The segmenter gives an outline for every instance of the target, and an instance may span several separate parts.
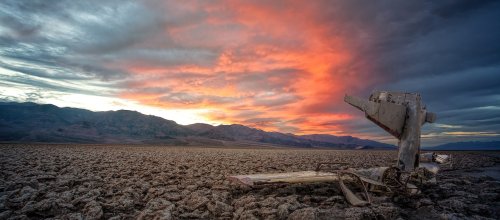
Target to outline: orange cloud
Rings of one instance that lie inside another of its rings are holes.
[[[171,108],[202,108],[211,109],[210,114],[205,115],[208,121],[224,123],[239,123],[267,130],[300,133],[340,133],[344,129],[331,122],[351,119],[351,115],[337,111],[336,106],[341,105],[345,91],[356,84],[370,81],[370,79],[360,79],[358,74],[348,71],[356,54],[348,47],[350,39],[344,36],[332,34],[331,29],[336,25],[335,21],[326,21],[319,16],[321,8],[304,1],[291,1],[282,4],[264,1],[224,1],[216,4],[190,2],[189,10],[197,10],[204,17],[194,22],[183,25],[165,26],[164,37],[171,39],[173,48],[182,48],[195,51],[204,51],[208,54],[216,54],[214,59],[209,58],[168,64],[150,63],[146,60],[137,60],[115,64],[123,67],[134,76],[127,82],[129,89],[122,93],[122,97],[137,101],[143,104]],[[150,88],[165,88],[165,90],[151,91]],[[163,50],[170,49],[158,45]],[[253,112],[246,115],[241,112]]]

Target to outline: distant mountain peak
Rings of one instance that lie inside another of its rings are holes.
[[[465,142],[456,142],[448,143],[431,147],[423,147],[423,149],[428,150],[500,150],[500,141],[467,141]]]
[[[338,136],[326,134],[313,134],[309,135],[303,135],[299,137],[312,140],[330,143],[340,143],[353,145],[362,146],[368,146],[382,148],[393,149],[396,147],[393,145],[387,144],[374,141],[370,140],[361,139],[350,136]]]
[[[170,120],[151,115],[145,115],[137,111],[123,110],[96,112],[75,108],[62,108],[49,104],[42,105],[34,103],[12,103],[0,102],[0,141],[21,142],[85,143],[155,143],[179,145],[200,144],[228,144],[249,143],[269,145],[276,145],[294,147],[322,147],[339,149],[377,148],[394,149],[394,146],[373,141],[354,138],[350,136],[340,137],[329,135],[307,135],[301,136],[276,132],[267,132],[259,129],[236,124],[214,126],[202,123],[197,123],[184,126]]]

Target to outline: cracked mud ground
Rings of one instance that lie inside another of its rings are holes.
[[[317,162],[347,162],[354,168],[391,165],[398,152],[392,151],[339,151],[329,150],[192,148],[144,146],[42,145],[15,145],[5,144],[0,146],[0,219],[233,219],[431,219],[500,219],[500,182],[495,178],[481,174],[483,167],[498,167],[500,162],[497,152],[452,152],[457,170],[439,173],[438,184],[425,184],[421,194],[411,198],[372,193],[374,204],[367,207],[351,207],[345,201],[336,183],[279,186],[251,189],[229,182],[225,177],[235,174],[248,174],[264,172],[279,172],[313,170]]]

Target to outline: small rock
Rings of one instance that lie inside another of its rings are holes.
[[[288,219],[293,220],[297,220],[308,219],[312,220],[313,219],[317,219],[318,217],[318,213],[316,208],[305,208],[303,209],[299,209],[290,214],[290,215],[288,218]]]
[[[213,200],[223,202],[227,202],[229,197],[229,192],[223,191],[225,192],[216,192],[212,193],[212,196]]]
[[[260,207],[260,204],[257,202],[251,202],[249,203],[244,205],[243,207],[247,210],[256,209]]]
[[[163,195],[167,200],[172,201],[178,201],[182,199],[181,195],[179,193],[173,192],[175,193],[167,193]]]
[[[9,217],[8,220],[28,220],[31,218],[29,218],[25,215],[14,215],[16,216]]]
[[[25,204],[23,208],[22,208],[20,212],[24,214],[26,214],[34,212],[36,210],[36,206],[34,205],[36,205],[35,201],[29,201],[29,202]]]
[[[393,206],[377,206],[372,209],[375,213],[378,218],[382,217],[382,219],[394,219],[398,217],[400,213],[399,214],[399,209]]]
[[[190,197],[185,203],[188,209],[192,211],[203,207],[204,206],[209,202],[209,199],[196,193],[193,193]]]
[[[213,185],[212,188],[212,190],[229,190],[229,187],[225,185]]]
[[[440,215],[440,219],[447,220],[457,220],[464,219],[465,216],[463,214],[457,213],[444,213]]]
[[[48,198],[50,199],[46,199],[39,201],[40,202],[36,203],[35,208],[37,211],[47,211],[51,209],[54,205],[55,204],[55,200],[52,198]]]
[[[176,185],[172,185],[168,187],[164,190],[167,192],[179,192],[179,190],[177,186]]]
[[[318,218],[321,219],[345,219],[345,214],[343,210],[338,208],[331,208],[329,209],[319,209],[318,212]]]
[[[438,203],[441,207],[446,208],[450,210],[458,211],[458,212],[463,210],[464,209],[466,205],[461,201],[455,198],[451,198],[442,201],[438,201]]]
[[[169,201],[166,200],[162,198],[156,198],[151,200],[146,204],[146,208],[153,211],[162,210],[166,209],[171,210],[173,209],[175,205]]]
[[[420,202],[420,206],[424,206],[433,205],[433,204],[432,200],[428,199],[429,198],[425,198],[423,199],[422,199],[418,202]]]
[[[233,208],[233,207],[227,204],[222,202],[217,201],[214,203],[212,202],[207,204],[207,208],[210,212],[216,216],[221,216],[222,214],[223,213],[228,212],[232,212]]]
[[[500,200],[500,197],[498,193],[490,192],[483,192],[479,194],[479,198],[487,200]]]
[[[491,211],[487,205],[481,204],[472,204],[468,206],[467,205],[467,209],[472,212],[480,214],[484,216],[489,216],[491,215]]]
[[[267,218],[269,218],[269,216],[275,216],[277,214],[277,209],[275,209],[267,207],[264,207],[259,210],[259,214],[266,217]],[[273,217],[275,218],[277,217]]]
[[[122,195],[118,201],[118,205],[114,208],[116,208],[120,210],[124,210],[133,209],[134,207],[134,202],[135,204],[134,199],[127,195],[124,195],[123,197]]]
[[[241,214],[239,218],[239,219],[244,220],[256,220],[260,219],[256,217],[255,214],[256,211],[255,210],[253,211],[246,211]]]
[[[37,181],[41,182],[48,181],[52,181],[56,179],[56,177],[52,175],[41,175],[36,177]]]
[[[289,213],[289,206],[291,205],[287,204],[282,204],[278,206],[277,210],[277,214],[279,219],[286,219],[288,217]]]
[[[414,215],[410,216],[410,219],[439,219],[439,215],[437,211],[435,210],[433,206],[423,206],[425,207],[418,208],[415,213]]]
[[[256,202],[254,201],[256,200],[254,196],[250,195],[246,196],[245,196],[238,199],[233,202],[233,206],[236,208],[244,207],[246,205],[252,202]]]
[[[453,189],[457,187],[455,184],[451,183],[443,183],[445,184],[441,184],[440,187],[441,189],[445,189],[448,190]]]
[[[262,204],[261,205],[261,206],[265,207],[269,207],[276,208],[277,207],[279,203],[276,199],[272,197],[269,197],[264,200],[258,203]]]
[[[375,213],[371,209],[364,207],[362,208],[358,207],[355,207],[351,208],[347,208],[345,211],[345,215],[346,219],[356,220],[369,219],[376,219],[376,217]]]
[[[6,211],[4,211],[0,213],[0,219],[7,219],[11,216],[12,212],[13,211],[8,210]]]
[[[66,214],[63,219],[72,220],[82,220],[84,219],[82,214],[80,213],[68,213],[70,214]]]
[[[196,210],[190,213],[184,213],[179,216],[182,218],[188,218],[201,219],[205,219],[207,218],[209,214],[208,211],[203,212],[200,210]]]
[[[186,185],[186,190],[190,191],[194,191],[199,187],[196,185],[188,185],[187,187]]]
[[[98,202],[94,201],[90,201],[92,202],[87,203],[83,210],[85,219],[100,219],[103,215],[103,211],[101,206]]]
[[[169,220],[173,219],[171,210],[172,212],[173,205],[172,208],[166,208],[162,210],[154,211],[147,209],[143,210],[137,217],[136,219],[140,220],[147,219]]]

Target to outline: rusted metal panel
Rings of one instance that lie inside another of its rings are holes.
[[[420,95],[412,93],[406,95],[405,101],[407,104],[407,117],[404,128],[404,131],[400,139],[399,144],[398,161],[397,165],[401,170],[406,171],[413,171],[418,165],[419,154],[420,148],[420,142],[422,113]]]
[[[384,174],[389,167],[373,167],[375,168],[358,169],[354,172],[361,176],[366,177],[370,179],[375,180],[381,182],[383,181]]]
[[[391,134],[397,138],[398,138],[402,135],[405,121],[406,117],[406,107],[402,105],[394,104],[389,102],[381,101],[378,105],[377,111],[372,114],[366,113],[366,117],[372,121],[374,121],[378,125]]]
[[[420,94],[414,93],[377,91],[372,93],[368,100],[346,95],[344,100],[348,103],[364,112],[366,117],[399,139],[398,148],[399,146],[398,158],[396,166],[388,167],[379,167],[364,169],[340,168],[331,172],[321,172],[322,165],[346,165],[337,163],[319,163],[315,171],[307,171],[283,173],[273,173],[230,176],[229,179],[239,183],[251,186],[268,184],[289,183],[299,183],[338,182],[343,193],[349,203],[355,206],[363,206],[371,203],[368,191],[381,191],[386,190],[396,192],[403,192],[407,194],[416,194],[421,191],[409,181],[436,181],[435,175],[439,170],[438,163],[448,163],[452,158],[447,155],[440,155],[433,153],[425,153],[420,156],[420,138],[421,126],[427,122],[433,123],[436,118],[435,114],[427,111],[425,106],[421,101]],[[347,180],[361,187],[366,200],[360,198],[347,187]]]
[[[344,183],[342,179],[340,179],[339,184],[342,191],[346,199],[351,205],[356,206],[364,206],[370,204],[370,202],[368,201],[363,200],[357,197]]]
[[[420,168],[424,168],[428,171],[434,174],[437,174],[439,171],[439,166],[435,163],[430,163],[424,162],[426,163],[420,163],[419,166]]]
[[[384,91],[374,91],[368,100],[364,100],[360,98],[346,95],[344,100],[348,103],[364,112],[366,117],[373,122],[394,136],[399,140],[398,144],[399,150],[398,155],[397,166],[403,171],[413,171],[419,164],[421,126],[427,122],[433,123],[436,118],[435,114],[427,111],[421,100],[419,93],[392,92]]]
[[[384,100],[380,100],[376,102],[373,101],[363,100],[360,98],[346,95],[344,99],[346,102],[359,109],[365,112],[366,117],[397,138],[399,138],[402,134],[406,117],[406,107],[402,105],[389,102]]]
[[[299,172],[277,173],[261,174],[239,175],[234,176],[230,176],[229,179],[242,183],[249,186],[266,184],[279,183],[300,183],[323,182],[329,182],[338,181],[338,175],[335,173],[326,172],[308,171],[301,171]]]
[[[426,112],[425,117],[425,122],[432,123],[434,123],[435,122],[437,117],[435,113],[430,112]]]

